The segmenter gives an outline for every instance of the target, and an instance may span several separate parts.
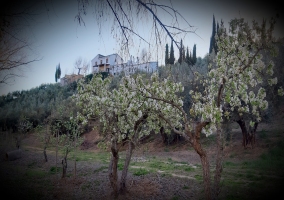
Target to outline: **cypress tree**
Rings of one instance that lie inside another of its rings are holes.
[[[178,62],[181,64],[183,61],[183,46],[182,39],[181,39],[179,51],[179,57]]]
[[[57,73],[57,69],[56,68],[55,75],[55,82],[57,82],[57,77],[58,77]]]
[[[169,53],[168,44],[166,44],[166,48],[165,57],[165,65],[168,65],[170,60],[169,59]]]
[[[216,38],[215,40],[215,44],[214,49],[215,47],[215,53],[219,52],[218,51],[218,48]],[[219,24],[217,21],[217,28],[216,33],[219,39]],[[222,20],[221,19],[221,21],[222,21]]]
[[[188,48],[187,46],[186,56],[185,61],[189,66],[190,64],[190,60]]]
[[[211,54],[214,48],[214,52],[216,50],[215,47],[216,43],[215,45],[216,41],[215,42],[216,27],[215,17],[213,14],[213,19],[212,30],[212,34],[210,40],[209,54],[210,52]]]
[[[55,76],[55,80],[57,83],[58,80],[58,78],[59,80],[61,76],[61,72],[60,63],[56,66]]]
[[[196,44],[194,44],[193,49],[192,62],[193,66],[195,64],[197,60],[196,53]]]
[[[182,51],[182,62],[185,62],[185,48],[183,44]]]
[[[58,72],[57,76],[58,74],[58,79],[60,79],[61,75],[61,73],[60,62],[58,65]]]
[[[169,64],[174,64],[175,59],[174,55],[173,42],[174,41],[171,41],[171,45],[170,52]]]

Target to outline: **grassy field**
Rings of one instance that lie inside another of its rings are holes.
[[[237,145],[238,149],[232,148],[224,158],[223,169],[219,199],[233,200],[240,199],[265,199],[282,193],[284,177],[284,147],[283,130],[269,130],[263,129],[258,131],[258,140],[256,149],[243,149],[240,142],[234,141]],[[13,188],[28,199],[43,199],[46,195],[55,191],[56,189],[55,181],[60,177],[61,169],[60,163],[56,168],[54,163],[47,165],[34,159],[30,159],[20,165],[20,160],[16,161],[1,161],[1,190],[5,191],[9,191]],[[190,160],[181,162],[177,161],[171,156],[166,155],[177,148],[173,145],[164,147],[163,157],[155,155],[155,152],[142,157],[138,157],[134,155],[129,168],[129,174],[135,177],[139,177],[150,176],[164,178],[176,178],[182,182],[184,180],[191,180],[195,184],[199,186],[199,194],[197,194],[195,199],[203,199],[202,168],[200,164],[191,164]],[[107,177],[108,164],[110,155],[109,152],[101,151],[92,152],[77,149],[75,157],[72,151],[69,156],[69,168],[72,168],[76,156],[77,164],[79,170],[77,176],[83,178],[97,174],[101,174],[105,175],[104,181],[98,179],[92,182],[81,182],[80,190],[85,191],[90,190],[94,187],[99,187],[104,182],[108,182]],[[23,140],[23,150],[34,155],[42,154],[41,146],[34,143],[26,143]],[[14,143],[6,138],[2,133],[1,138],[1,149],[7,150]],[[208,148],[214,145],[215,136],[211,136],[207,138],[203,138],[203,144]],[[120,153],[120,159],[118,165],[119,173],[123,168],[125,157],[125,151]],[[183,184],[179,190],[190,191],[192,185],[188,184]],[[55,147],[48,149],[48,155],[55,155]],[[175,194],[170,199],[183,199],[180,195]],[[67,174],[68,177],[74,177],[73,171],[69,170]],[[214,172],[214,162],[211,165],[211,171]],[[89,168],[85,170],[79,169],[88,165]],[[228,142],[228,148],[233,145]],[[189,147],[187,151],[192,151]],[[1,151],[2,155],[5,151]],[[9,173],[14,175],[9,176]],[[93,163],[97,164],[95,167]]]

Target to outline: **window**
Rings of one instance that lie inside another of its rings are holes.
[[[95,62],[95,66],[97,66],[97,62]]]
[[[102,60],[100,60],[100,64],[102,64]]]
[[[106,58],[106,63],[108,63],[108,58]]]
[[[116,63],[116,58],[115,61]]]

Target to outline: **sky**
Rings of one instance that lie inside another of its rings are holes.
[[[17,3],[19,1],[4,1],[0,4],[2,8],[8,7],[13,10],[26,8],[32,14],[19,23],[25,23],[21,30],[22,36],[28,40],[31,44],[27,52],[31,59],[35,58],[40,60],[32,63],[22,69],[23,77],[19,77],[11,84],[0,84],[0,95],[6,95],[7,93],[15,91],[28,90],[46,83],[55,83],[54,77],[56,66],[60,63],[62,78],[65,74],[78,73],[74,68],[74,63],[78,57],[81,57],[89,62],[98,54],[107,55],[120,52],[120,44],[112,33],[111,35],[113,20],[108,19],[103,22],[103,26],[100,33],[92,5],[88,7],[87,16],[83,16],[85,24],[80,26],[74,18],[78,12],[78,4],[76,0],[40,0],[36,1],[28,0],[24,0]],[[167,0],[156,1],[161,4],[172,5],[187,21],[193,28],[196,33],[190,33],[182,37],[184,46],[191,50],[196,43],[197,57],[203,57],[208,53],[211,34],[212,34],[212,22],[214,14],[216,22],[223,20],[225,25],[232,19],[236,17],[242,17],[248,21],[255,19],[259,21],[265,18],[269,18],[279,12],[280,17],[276,27],[276,36],[284,36],[283,26],[284,18],[277,9],[281,8],[279,4],[269,1],[265,5],[262,1],[226,0],[172,0],[171,2]],[[140,56],[141,50],[146,47],[152,56],[150,61],[158,61],[159,65],[164,63],[164,55],[166,42],[170,45],[170,38],[165,36],[162,40],[162,45],[157,49],[152,41],[150,49],[145,43],[141,43],[137,38],[133,41],[131,53],[134,57]],[[147,38],[152,38],[152,26],[143,21],[137,21],[135,24],[141,34]],[[169,16],[161,12],[161,19],[167,22],[170,21]],[[184,20],[180,19],[179,24],[181,28],[189,28]],[[178,59],[178,50],[175,46],[175,58]],[[129,59],[121,55],[126,62]],[[175,40],[180,41],[179,34]],[[159,51],[158,55],[154,54]]]

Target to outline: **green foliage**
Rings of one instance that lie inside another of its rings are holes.
[[[140,169],[136,170],[135,171],[133,174],[133,175],[138,176],[142,176],[150,173],[149,172],[147,169],[143,168],[138,168]]]
[[[32,123],[34,128],[39,124],[43,124],[46,119],[50,116],[53,111],[51,110],[56,110],[59,105],[62,104],[69,105],[67,110],[76,109],[76,105],[67,99],[76,92],[76,88],[72,88],[68,86],[61,86],[58,84],[41,84],[40,86],[27,90],[17,91],[13,92],[1,97],[2,102],[0,108],[0,127],[4,130],[9,129],[13,129],[14,132],[17,131],[17,126],[16,126],[20,119],[20,116],[25,116]]]

